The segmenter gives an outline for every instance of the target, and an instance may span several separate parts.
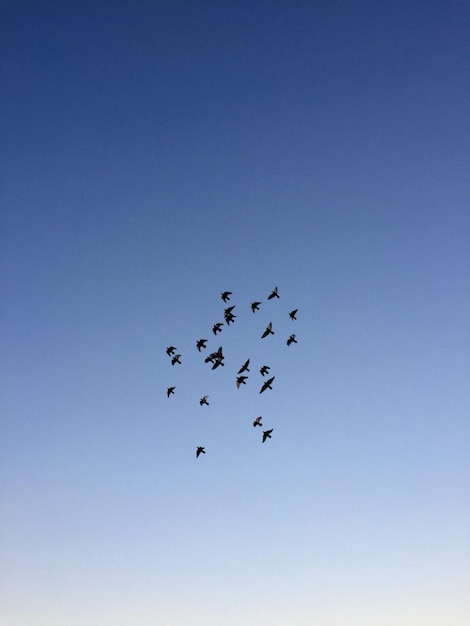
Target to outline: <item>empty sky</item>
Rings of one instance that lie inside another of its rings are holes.
[[[1,197],[2,346],[1,493],[2,624],[9,626],[433,626],[464,626],[470,618],[468,591],[470,567],[468,464],[470,352],[468,141],[468,5],[464,1],[168,2],[2,2]],[[199,337],[209,338],[209,350],[224,346],[226,366],[211,372],[194,346]],[[237,321],[214,339],[211,324],[222,320],[224,290],[231,290]],[[260,364],[272,365],[273,390],[260,395]],[[248,357],[252,363],[246,387],[236,389],[235,373]],[[252,421],[259,414],[274,436],[264,444]],[[164,349],[172,343],[182,355],[182,365],[172,367]],[[270,320],[276,335],[259,339]],[[295,331],[299,344],[287,347],[284,340]],[[201,408],[197,400],[208,392],[211,406]],[[206,454],[195,460],[196,445],[205,445]],[[277,284],[280,300],[265,299]],[[263,301],[255,316],[248,304]],[[168,385],[176,385],[175,395],[166,399]],[[287,315],[298,307],[297,322]]]

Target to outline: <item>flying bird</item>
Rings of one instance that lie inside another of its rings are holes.
[[[224,310],[224,318],[227,325],[231,325],[229,324],[234,321],[236,317],[232,312],[235,307],[235,305],[229,307]]]
[[[260,374],[264,377],[269,372],[270,368],[269,366],[265,365],[263,365],[260,369]]]
[[[181,364],[180,358],[181,356],[181,354],[177,354],[172,358],[172,362],[171,360],[172,365],[175,365],[175,363]]]
[[[223,323],[215,323],[212,330],[215,336],[217,333],[218,332],[222,332],[222,329]]]
[[[262,425],[261,421],[262,417],[261,415],[254,420],[253,425],[254,427],[259,426],[261,427]]]
[[[198,446],[196,452],[196,458],[198,458],[201,453],[205,454],[205,448],[201,446]]]
[[[210,354],[209,355],[205,360],[206,363],[209,362],[213,363],[212,369],[215,369],[221,365],[224,366],[223,359],[224,361],[224,356],[223,354],[222,347],[221,345],[217,351]]]
[[[273,299],[274,297],[279,298],[278,291],[278,287],[275,287],[271,293],[268,297],[268,299]]]
[[[173,346],[169,346],[166,350],[167,355],[170,356],[175,353],[176,349],[177,348]]]
[[[171,386],[173,387],[168,387],[167,390],[167,396],[169,399],[170,395],[174,394],[175,386]]]
[[[208,406],[209,405],[208,398],[210,396],[206,395],[200,399],[200,404],[201,406],[206,405]]]
[[[289,317],[290,315],[291,320],[296,320],[296,314],[298,311],[298,309],[296,309],[289,312]]]
[[[245,385],[246,384],[247,376],[238,376],[236,380],[236,384],[237,388],[240,388],[240,385],[243,384]]]
[[[229,299],[230,301],[230,295],[232,295],[232,292],[228,291],[224,291],[226,292],[221,293],[221,297],[224,302],[227,302]]]
[[[227,314],[224,319],[225,319],[226,324],[228,325],[235,320],[236,316],[230,313],[231,314]]]
[[[263,431],[263,435],[262,442],[263,444],[265,442],[267,438],[271,438],[271,434],[273,431],[273,429],[269,429],[271,430]]]
[[[259,310],[259,306],[261,303],[262,302],[258,302],[254,301],[256,302],[252,302],[250,306],[253,313],[255,313],[256,310]]]
[[[223,360],[224,358],[222,347],[221,345],[216,352],[211,353],[206,357],[205,362],[213,362],[216,360]]]
[[[201,351],[201,348],[205,349],[206,347],[207,339],[199,339],[196,344],[196,346],[199,352]]]
[[[214,361],[212,366],[212,370],[213,370],[220,366],[224,366],[226,364],[224,364],[222,359],[217,357]]]
[[[249,372],[250,371],[248,366],[249,366],[250,359],[248,359],[242,366],[238,372],[237,373],[237,374],[241,374],[245,371]]]
[[[266,337],[270,334],[274,334],[274,331],[272,331],[272,323],[270,322],[266,328],[264,332],[261,337],[261,338],[265,338]]]
[[[296,338],[295,334],[291,334],[289,338],[287,340],[287,344],[288,346],[292,344],[290,343],[298,343],[296,339]]]
[[[259,393],[261,394],[262,393],[268,388],[272,390],[271,384],[275,378],[276,377],[273,377],[264,382]]]

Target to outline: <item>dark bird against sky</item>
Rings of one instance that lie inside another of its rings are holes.
[[[274,297],[279,298],[278,291],[278,287],[276,286],[268,297],[268,301],[269,299],[273,299]]]
[[[287,344],[288,346],[292,344],[290,343],[298,343],[296,339],[296,335],[295,334],[291,334],[287,340]]]
[[[266,337],[270,334],[274,334],[274,331],[272,331],[272,323],[270,322],[261,336],[261,338],[265,338]]]
[[[265,442],[267,438],[271,438],[271,434],[273,431],[273,429],[268,429],[270,430],[263,431],[262,443],[264,443]]]
[[[199,352],[201,351],[201,348],[205,349],[206,347],[207,339],[199,339],[196,344],[196,346]]]
[[[247,359],[247,360],[242,366],[237,373],[237,374],[241,374],[245,371],[250,371],[248,366],[249,366],[250,359]]]
[[[276,377],[273,377],[264,382],[261,388],[259,393],[261,394],[262,393],[268,388],[272,390],[272,389],[271,385],[275,378]]]

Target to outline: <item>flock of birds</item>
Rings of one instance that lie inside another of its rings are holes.
[[[223,330],[224,325],[230,326],[238,316],[234,314],[235,304],[223,309],[224,322],[218,322],[213,325],[212,331],[215,336]],[[225,365],[224,360],[223,348],[221,345],[216,352],[209,353],[204,362],[210,364],[212,370]],[[245,385],[248,378],[250,359],[247,359],[237,372],[235,382],[237,388]],[[172,366],[182,363],[180,354],[175,346],[171,345],[166,348],[166,354],[170,357]],[[272,376],[263,381],[258,394],[264,393],[267,389],[272,390],[272,385],[276,376]],[[208,338],[201,338],[196,341],[196,349],[200,352],[207,349]],[[274,334],[272,322],[269,322],[261,336],[262,340]],[[268,376],[271,368],[267,365],[262,365],[259,370],[262,377]],[[270,428],[262,432],[262,444],[270,437],[274,429]],[[224,303],[229,302],[232,292],[224,290],[221,294],[221,298]],[[263,302],[255,301],[250,304],[252,314],[257,312]],[[279,299],[278,286],[268,295],[267,300]],[[200,406],[209,406],[209,395],[203,395],[199,401]],[[287,346],[297,342],[296,334],[290,334],[286,342]],[[196,458],[206,453],[204,446],[196,446]],[[262,416],[258,416],[253,423],[253,427],[262,427]],[[291,320],[296,321],[298,309],[293,309],[288,314]],[[169,386],[166,391],[169,399],[175,392],[176,386]]]

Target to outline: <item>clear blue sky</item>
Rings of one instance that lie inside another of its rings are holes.
[[[469,623],[470,539],[469,473],[470,277],[468,4],[463,1],[178,2],[82,2],[2,2],[1,195],[2,346],[1,495],[2,625],[15,626],[463,626]],[[197,338],[210,338],[209,349],[224,345],[226,366],[211,372],[194,346]],[[223,313],[223,290],[231,290],[237,321],[215,339],[210,329]],[[260,396],[258,367],[265,362],[273,368],[274,388]],[[235,388],[235,373],[247,357],[253,365],[245,388]],[[258,414],[273,432],[266,444],[251,423]],[[170,343],[178,347],[183,363],[172,367],[164,350]],[[287,347],[284,339],[295,331],[299,344]],[[276,335],[259,339],[270,320]],[[208,392],[211,406],[201,408],[197,400]],[[248,306],[253,299],[263,303],[254,316]],[[265,300],[277,284],[281,299]],[[206,454],[195,460],[196,445],[205,445]],[[175,396],[165,397],[169,385],[176,385]],[[297,322],[286,314],[298,307]]]

